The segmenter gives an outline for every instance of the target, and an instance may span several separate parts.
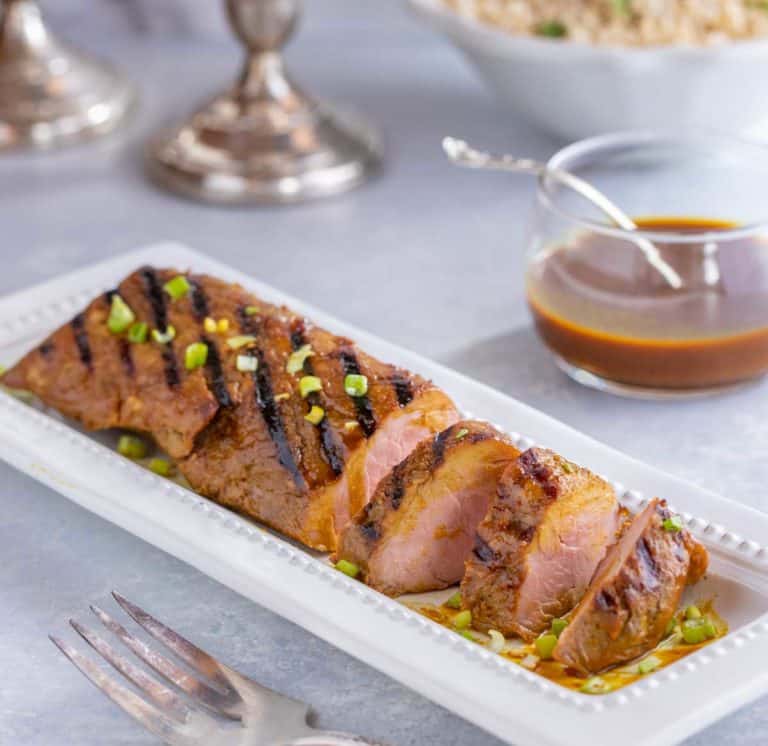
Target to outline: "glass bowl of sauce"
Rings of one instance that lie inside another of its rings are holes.
[[[682,288],[673,288],[648,262],[636,242],[638,233],[615,228],[578,195],[545,176],[540,179],[527,259],[526,294],[538,333],[566,374],[586,385],[627,395],[663,397],[717,392],[768,373],[768,223],[768,148],[719,135],[686,135],[632,132],[594,138],[565,148],[550,160],[549,167],[566,169],[591,182],[633,217],[642,236],[654,244],[663,258],[682,277]]]

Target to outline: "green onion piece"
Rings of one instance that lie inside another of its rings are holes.
[[[563,460],[561,463],[561,467],[564,472],[569,474],[573,473],[574,469],[573,464],[572,464],[568,461]]]
[[[250,305],[245,307],[244,312],[246,316],[252,316],[256,315],[260,312],[260,308],[254,305]]]
[[[321,379],[315,376],[303,376],[299,382],[299,390],[302,397],[306,398],[310,393],[322,390],[322,383]]]
[[[277,402],[287,400],[291,397],[289,393],[281,393],[274,396],[274,400]]]
[[[581,686],[580,691],[589,694],[603,694],[611,691],[611,685],[599,676],[594,676],[590,678]]]
[[[656,656],[649,656],[638,663],[637,667],[638,673],[643,675],[648,674],[658,669],[661,665],[662,661]]]
[[[675,629],[678,624],[677,617],[673,616],[668,623],[665,630],[665,636],[668,636],[674,633]]]
[[[308,413],[303,418],[314,425],[318,425],[324,419],[325,415],[324,409],[316,405],[313,405]]]
[[[469,430],[466,428],[462,428],[456,433],[455,438],[457,440],[461,440],[469,434]]]
[[[470,627],[472,623],[472,614],[470,610],[464,610],[455,615],[453,619],[453,625],[455,629],[460,630],[466,629]]]
[[[618,15],[624,16],[628,16],[631,12],[631,0],[612,0],[614,12]]]
[[[708,617],[704,617],[704,628],[708,639],[713,639],[718,636],[718,631],[716,626],[714,622]]]
[[[232,350],[237,350],[254,343],[256,341],[256,337],[252,335],[239,335],[230,338],[227,340],[227,344]]]
[[[360,572],[360,569],[358,565],[350,561],[344,559],[340,559],[335,565],[336,569],[352,578],[356,578]]]
[[[303,370],[304,365],[307,358],[315,354],[309,344],[306,344],[293,352],[289,357],[286,366],[286,371],[290,374],[296,374]]]
[[[362,397],[368,392],[368,379],[366,376],[358,374],[349,374],[345,376],[344,387],[347,394],[352,397]]]
[[[547,633],[539,636],[535,641],[535,647],[537,652],[541,659],[547,660],[552,658],[552,654],[559,640],[555,634]]]
[[[343,427],[345,432],[350,433],[354,431],[359,427],[359,422],[352,420],[345,422]]]
[[[165,331],[161,332],[157,329],[152,329],[152,337],[154,341],[160,344],[166,344],[173,340],[177,334],[174,326],[168,325]]]
[[[711,620],[705,617],[686,620],[682,623],[682,633],[684,642],[688,644],[699,644],[704,642],[717,636],[717,631]]]
[[[135,322],[129,327],[127,337],[129,342],[139,344],[145,343],[147,341],[148,333],[148,325],[144,322]]]
[[[258,370],[259,359],[256,356],[247,354],[239,354],[236,359],[236,366],[238,371],[243,372],[254,372]]]
[[[462,630],[461,629],[460,634],[467,639],[473,642],[478,642],[478,639],[471,631],[467,630]]]
[[[4,375],[7,371],[7,367],[3,365],[0,365],[0,376]]]
[[[540,23],[535,29],[535,33],[541,36],[552,38],[561,38],[567,36],[567,28],[564,23],[558,20],[551,20]]]
[[[488,630],[488,634],[491,639],[488,646],[493,652],[500,653],[504,650],[506,643],[504,636],[498,631],[493,629]]]
[[[206,317],[203,322],[204,330],[209,333],[217,333],[217,324],[216,320],[210,317]]]
[[[683,523],[682,518],[678,515],[674,515],[665,519],[662,524],[665,531],[669,532],[674,533],[681,531],[683,527]]]
[[[152,458],[149,464],[149,469],[156,474],[164,477],[168,477],[171,471],[171,465],[168,460],[161,458]]]
[[[456,591],[444,604],[446,607],[454,609],[461,609],[462,602],[461,591]]]
[[[189,282],[186,277],[179,275],[164,284],[163,288],[171,297],[174,301],[178,300],[187,295],[191,287]]]
[[[141,459],[147,454],[147,446],[144,440],[134,435],[122,435],[118,441],[117,449],[120,454],[131,459]]]
[[[551,631],[558,639],[561,634],[568,625],[568,620],[561,618],[554,618],[551,623]]]
[[[197,342],[188,345],[185,351],[185,368],[190,371],[203,367],[206,364],[208,356],[208,346],[204,343]]]
[[[702,616],[701,612],[696,605],[691,605],[686,608],[684,613],[687,620],[700,619]]]
[[[110,310],[107,322],[107,326],[110,332],[114,334],[118,334],[123,332],[130,327],[135,320],[135,314],[119,294],[115,293],[112,297]]]

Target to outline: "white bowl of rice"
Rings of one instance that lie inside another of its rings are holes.
[[[570,140],[625,129],[712,128],[760,137],[768,136],[768,0],[409,0],[420,16],[449,38],[464,52],[481,76],[506,106],[547,132]]]

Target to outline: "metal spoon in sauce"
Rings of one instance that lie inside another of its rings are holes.
[[[569,172],[558,169],[549,168],[546,164],[534,160],[514,157],[510,155],[495,156],[489,153],[476,150],[462,140],[451,137],[445,137],[442,142],[444,152],[454,164],[466,167],[480,169],[488,169],[547,176],[574,190],[601,210],[619,227],[627,231],[637,231],[638,227],[630,217],[601,192],[589,183]],[[680,289],[683,284],[681,277],[662,257],[657,247],[649,240],[641,236],[631,237],[650,265],[655,268],[673,289]]]

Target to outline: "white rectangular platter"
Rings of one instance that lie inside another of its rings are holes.
[[[712,570],[706,591],[717,595],[717,609],[730,623],[731,633],[708,647],[617,692],[598,697],[569,691],[467,640],[332,569],[323,557],[303,550],[248,521],[117,455],[112,448],[54,414],[42,412],[0,391],[0,457],[88,509],[175,556],[505,740],[520,746],[659,746],[675,743],[768,690],[768,516],[637,462],[488,387],[347,325],[293,298],[191,250],[175,244],[157,244],[0,300],[0,363],[10,363],[132,270],[149,263],[208,273],[239,283],[270,302],[285,304],[331,330],[355,339],[368,352],[433,379],[472,415],[492,421],[526,445],[534,442],[547,446],[611,479],[625,505],[635,510],[653,495],[665,496],[712,553]]]

